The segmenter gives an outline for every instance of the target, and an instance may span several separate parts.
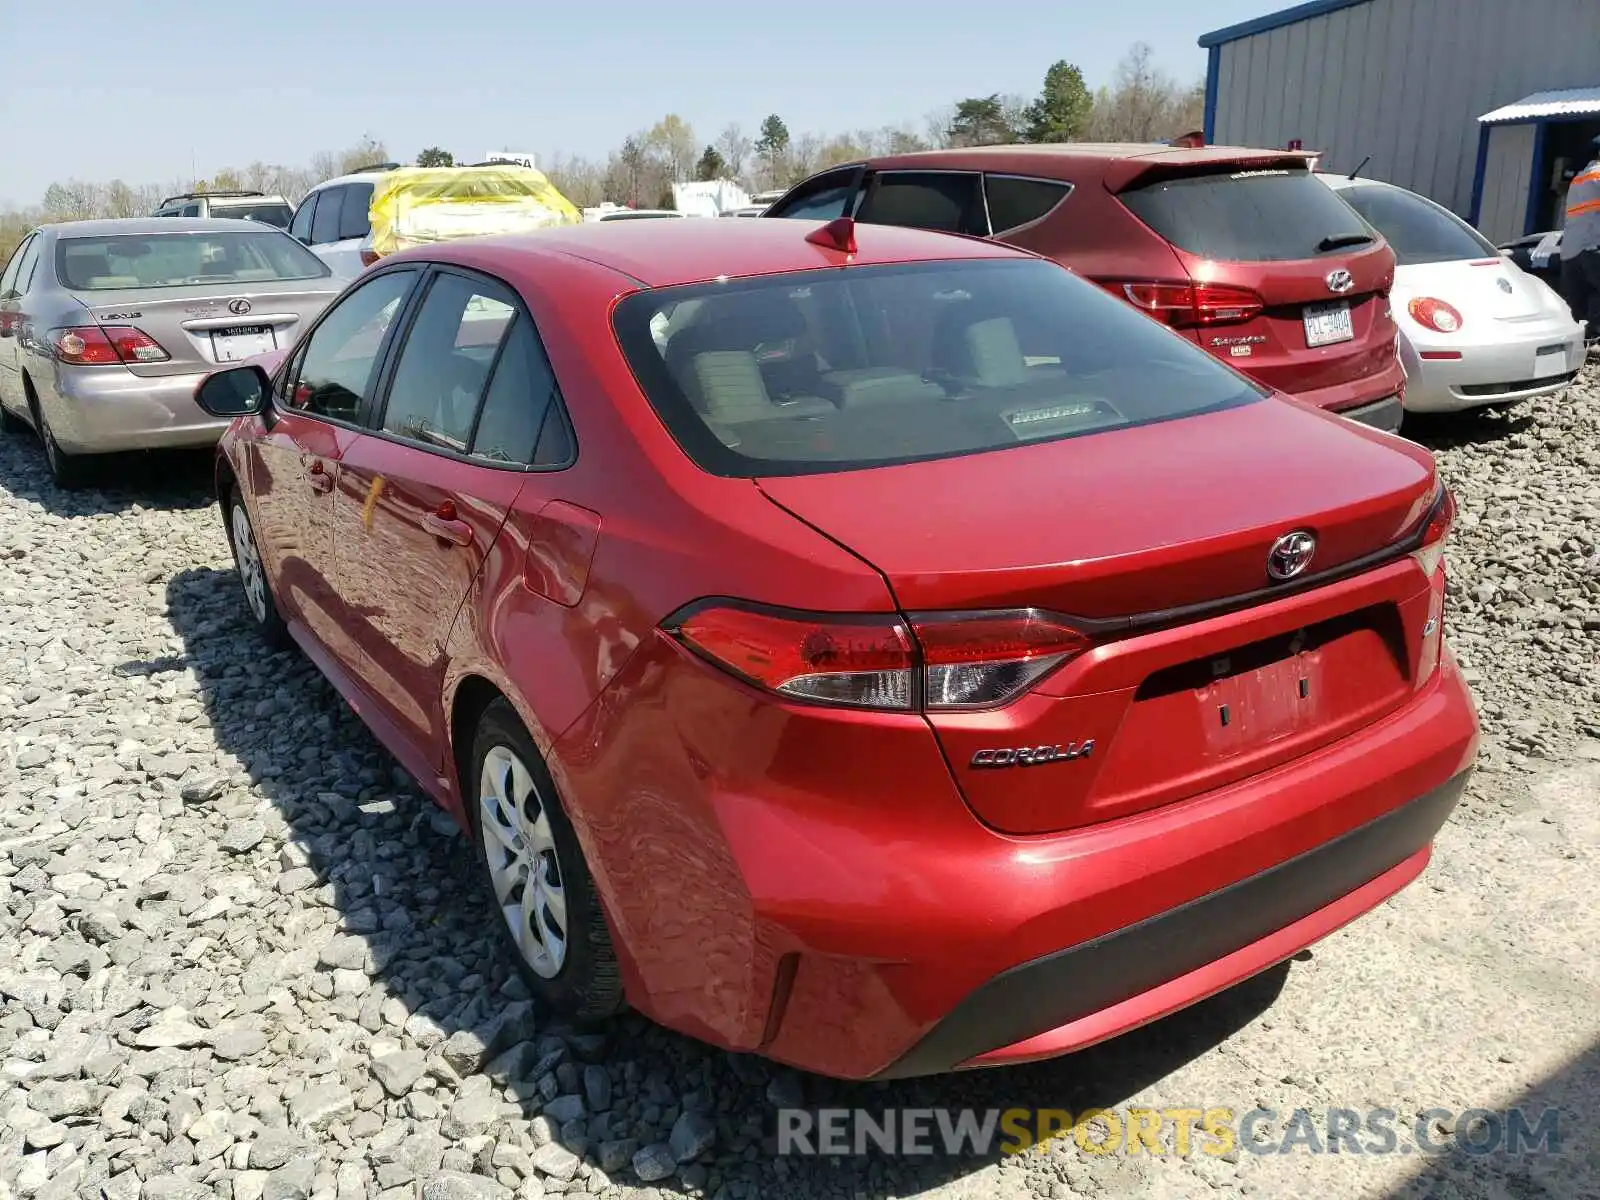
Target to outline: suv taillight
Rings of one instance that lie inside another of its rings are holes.
[[[697,655],[747,682],[790,699],[823,704],[892,711],[927,711],[989,708],[1005,703],[1063,664],[1093,646],[1087,635],[1036,608],[964,613],[849,615],[799,613],[730,601],[692,606],[663,624],[664,630]]]
[[[1111,292],[1175,328],[1203,327],[1244,322],[1259,316],[1265,306],[1262,298],[1250,289],[1223,284],[1177,281],[1108,281],[1105,285]]]
[[[379,261],[380,256],[369,247],[363,247],[359,252],[360,259],[364,267],[369,267]]]
[[[133,365],[166,361],[171,357],[157,342],[142,331],[132,326],[100,326],[58,328],[50,331],[48,338],[53,354],[59,361],[72,365],[103,365],[122,364]]]

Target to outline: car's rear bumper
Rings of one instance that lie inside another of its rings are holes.
[[[1407,389],[1407,375],[1399,354],[1388,354],[1381,370],[1339,383],[1317,388],[1297,388],[1289,381],[1274,380],[1273,386],[1303,402],[1347,416],[1369,409],[1384,409]]]
[[[1359,423],[1388,432],[1396,432],[1401,426],[1406,406],[1398,393],[1358,407],[1339,411],[1338,415]]]
[[[1408,412],[1451,412],[1487,405],[1509,403],[1552,393],[1568,385],[1586,361],[1582,326],[1563,316],[1532,322],[1497,322],[1496,327],[1466,344],[1447,337],[1410,332],[1401,349],[1409,378],[1403,405]],[[1535,355],[1540,348],[1552,351],[1561,348],[1560,366],[1539,367]],[[1460,359],[1423,358],[1424,353],[1460,353]]]
[[[630,1001],[648,1016],[702,1038],[840,1078],[890,1077],[1050,1056],[1090,1044],[1188,1005],[1282,960],[1395,892],[1417,873],[1476,753],[1477,724],[1470,696],[1450,655],[1403,707],[1352,735],[1282,765],[1180,802],[1056,834],[1008,837],[977,822],[961,798],[925,725],[913,717],[870,714],[853,721],[764,700],[679,653],[658,648],[637,652],[615,686],[661,702],[600,704],[552,747],[551,764],[572,808],[611,921]]]
[[[40,403],[57,444],[68,453],[84,454],[153,449],[214,446],[230,421],[213,417],[201,410],[193,397],[206,372],[149,378],[136,376],[124,367],[83,367],[57,366],[53,388],[40,390]]]
[[[1182,1008],[1280,962],[1378,904],[1414,879],[1429,861],[1433,838],[1456,804],[1469,776],[1465,771],[1405,805],[1293,859],[1122,930],[1008,969],[979,987],[878,1078],[892,1078],[1027,1061],[1079,1049]]]

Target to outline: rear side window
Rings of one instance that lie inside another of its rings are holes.
[[[0,276],[0,298],[10,297],[15,287],[21,265],[37,235],[29,235],[13,254]]]
[[[621,345],[649,400],[682,447],[705,471],[731,477],[810,474],[975,453],[1175,419],[1252,402],[1266,393],[1191,343],[1056,265],[1032,260],[969,260],[808,272],[638,292],[618,304],[614,320]]]
[[[525,313],[517,315],[507,336],[478,420],[471,450],[473,456],[494,463],[557,466],[570,460],[573,446],[566,425],[555,378],[538,336]]]
[[[278,228],[286,228],[290,223],[292,211],[286,203],[266,203],[218,205],[214,206],[212,216],[223,218],[249,220],[271,225]]]
[[[384,431],[463,453],[467,450],[480,399],[516,310],[510,300],[495,288],[460,275],[446,274],[436,276],[407,335],[388,393],[383,422]]]
[[[865,223],[909,227],[936,231],[986,236],[989,230],[984,218],[980,174],[967,172],[884,172],[870,184],[856,217]]]
[[[1499,251],[1466,223],[1415,194],[1384,184],[1369,184],[1339,190],[1337,194],[1385,237],[1401,266],[1478,259],[1498,259]]]
[[[41,236],[35,236],[29,242],[22,253],[13,287],[16,294],[23,295],[27,293],[34,278],[43,240]]]
[[[1067,197],[1072,185],[1061,181],[991,174],[985,176],[986,197],[991,228],[995,234],[1001,234],[1040,219]]]
[[[341,221],[341,209],[346,188],[341,187],[326,189],[320,195],[313,219],[311,240],[313,244],[324,244],[338,240],[338,232]]]
[[[818,176],[808,181],[780,207],[775,207],[767,216],[804,220],[833,220],[846,215],[846,206],[856,194],[856,187],[860,174],[859,168],[851,168]]]
[[[1369,245],[1377,240],[1372,231],[1324,184],[1306,170],[1248,170],[1159,180],[1121,193],[1119,200],[1155,232],[1182,250],[1201,257],[1236,262],[1305,260]]]
[[[337,235],[340,240],[365,238],[370,231],[370,205],[374,189],[372,183],[360,183],[350,185],[344,189],[344,197]]]

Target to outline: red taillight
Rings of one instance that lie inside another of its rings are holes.
[[[1265,304],[1260,296],[1246,288],[1213,283],[1145,281],[1134,281],[1109,285],[1135,306],[1176,328],[1198,327],[1245,322],[1261,314]]]
[[[678,640],[709,661],[758,686],[796,699],[855,707],[904,711],[988,708],[1005,702],[1092,645],[1084,634],[1040,610],[913,615],[909,622],[897,616],[846,616],[782,613],[731,603],[703,607],[665,626]]]
[[[369,267],[379,261],[380,256],[372,249],[363,247],[359,252],[360,258],[364,267]]]
[[[171,357],[161,346],[141,330],[125,326],[92,326],[57,329],[50,332],[49,341],[55,356],[59,361],[72,365],[88,365],[137,364],[166,361]]]
[[[1457,333],[1464,324],[1461,313],[1451,305],[1440,299],[1429,297],[1418,297],[1408,303],[1408,311],[1413,319],[1425,327],[1435,332],[1446,334]]]
[[[15,335],[20,325],[20,313],[13,312],[0,312],[0,337],[10,337]]]
[[[1431,578],[1438,569],[1442,561],[1445,543],[1457,515],[1457,503],[1452,493],[1441,484],[1439,488],[1439,496],[1431,508],[1416,549],[1412,555],[1423,568],[1426,575]]]

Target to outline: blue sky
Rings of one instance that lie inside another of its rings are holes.
[[[1147,41],[1160,68],[1185,79],[1204,74],[1199,34],[1281,7],[1272,0],[1152,0],[1118,3],[1101,0],[877,0],[851,5],[622,0],[554,4],[477,0],[456,4],[361,0],[146,0],[97,12],[18,0],[0,0],[9,53],[0,81],[0,119],[11,135],[0,168],[0,202],[32,203],[52,180],[68,177],[163,182],[232,165],[258,160],[295,164],[371,133],[404,158],[434,143],[472,159],[493,148],[602,155],[632,132],[676,111],[707,141],[731,120],[752,131],[767,112],[779,112],[793,132],[834,132],[914,121],[961,96],[1036,91],[1049,64],[1062,57],[1081,65],[1092,87],[1107,80],[1132,42]]]

